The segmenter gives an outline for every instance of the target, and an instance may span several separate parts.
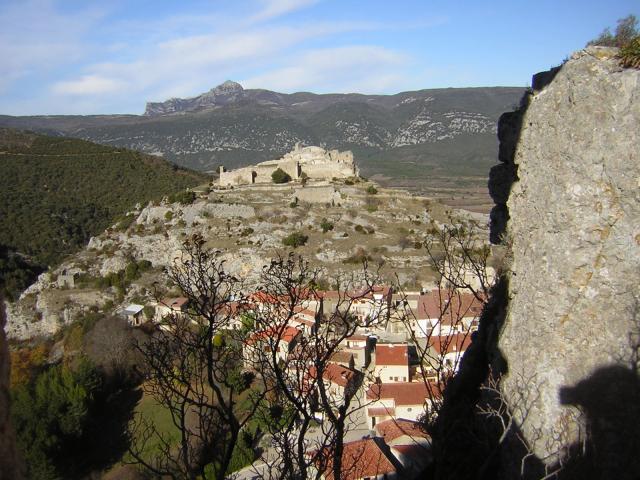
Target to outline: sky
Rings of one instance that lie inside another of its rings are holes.
[[[262,88],[287,93],[295,92],[388,94],[430,88],[489,86],[529,86],[532,74],[556,66],[607,27],[615,29],[616,21],[632,13],[640,17],[640,0],[539,0],[535,2],[520,0],[489,1],[477,0],[180,0],[0,0],[0,115],[143,113],[146,101],[162,101],[172,97],[193,97],[229,79],[239,82],[246,88]]]

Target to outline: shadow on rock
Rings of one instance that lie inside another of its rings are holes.
[[[587,432],[587,438],[584,444],[571,446],[569,457],[557,478],[562,479],[602,479],[633,480],[640,479],[640,379],[637,373],[622,366],[610,366],[599,369],[590,376],[575,385],[561,388],[559,394],[561,404],[579,407],[585,417]]]

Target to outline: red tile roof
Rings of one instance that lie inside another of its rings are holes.
[[[367,409],[367,415],[371,417],[378,416],[395,416],[395,408],[391,407],[372,407]]]
[[[393,399],[396,406],[403,405],[423,405],[431,396],[440,397],[441,394],[439,388],[433,383],[429,390],[424,382],[392,382],[394,383],[372,384],[366,393],[368,400],[387,399]]]
[[[290,326],[286,326],[283,330],[274,328],[254,333],[247,341],[250,345],[260,340],[268,338],[272,338],[275,340],[279,339],[279,340],[284,342],[289,343],[297,337],[301,332],[297,328]]]
[[[279,301],[278,297],[268,293],[260,291],[257,291],[250,295],[249,299],[254,302],[259,303],[264,303],[277,304]]]
[[[376,366],[385,365],[400,365],[405,366],[409,364],[408,352],[408,348],[407,344],[378,344],[376,347]]]
[[[323,378],[342,387],[346,387],[354,378],[357,372],[335,363],[327,363],[324,368],[323,373]],[[309,375],[314,379],[316,375],[316,367],[312,366],[309,370]]]
[[[315,318],[317,312],[313,310],[305,307],[299,306],[298,306],[294,308],[294,312],[297,314],[313,318]]]
[[[474,295],[467,293],[452,293],[446,290],[436,290],[420,295],[418,302],[418,308],[416,314],[416,319],[442,319],[442,323],[447,322],[451,323],[463,318],[478,317],[482,311],[483,303],[477,299]]]
[[[434,336],[430,338],[430,345],[438,355],[456,352],[464,352],[472,344],[472,336],[468,333],[461,333],[445,336]]]
[[[190,301],[187,297],[177,297],[175,298],[165,298],[160,301],[160,304],[175,310],[180,309]]]
[[[375,439],[368,438],[352,442],[345,443],[342,458],[342,465],[341,480],[355,480],[367,477],[373,477],[396,472],[396,468],[382,450]],[[332,468],[333,462],[329,459],[325,473],[326,480],[334,480]]]
[[[413,459],[425,461],[425,456],[429,453],[430,449],[428,445],[429,444],[425,445],[420,443],[411,443],[413,444],[401,445],[394,445],[390,446],[390,448],[397,451],[401,454],[405,456],[413,458]]]
[[[405,419],[391,419],[378,423],[375,427],[376,431],[387,443],[405,435],[414,438],[430,438],[429,434],[425,432],[421,425],[417,422]]]
[[[313,320],[311,320],[303,316],[297,315],[296,315],[292,317],[291,321],[292,323],[303,324],[309,326],[313,326],[317,323]]]
[[[363,334],[355,334],[345,338],[345,341],[366,341],[369,337],[369,335]]]
[[[337,351],[333,353],[329,359],[330,362],[341,363],[348,363],[354,358],[353,353],[352,353],[345,351]]]

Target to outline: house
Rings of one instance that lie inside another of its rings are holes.
[[[444,336],[457,333],[472,332],[478,329],[478,322],[484,303],[471,294],[447,290],[437,289],[420,295],[413,328],[413,332],[416,337]]]
[[[276,360],[282,362],[286,362],[287,358],[295,349],[300,335],[302,335],[300,330],[290,326],[286,326],[282,328],[273,328],[263,331],[257,332],[250,336],[244,344],[243,349],[244,360],[246,368],[254,368],[259,365],[261,361],[270,361],[272,352],[275,352]]]
[[[354,314],[361,322],[373,329],[378,328],[384,331],[389,317],[393,291],[391,287],[387,286],[371,286],[349,293],[348,296],[351,300],[351,306],[350,313]]]
[[[322,375],[324,387],[329,400],[332,404],[337,406],[342,404],[347,396],[352,396],[357,389],[360,382],[361,376],[360,372],[356,371],[335,363],[327,363],[324,367]],[[317,370],[313,365],[309,370],[309,376],[316,379]]]
[[[342,458],[342,463],[341,480],[355,480],[394,479],[398,478],[398,471],[401,467],[393,456],[387,454],[383,442],[377,438],[367,438],[359,440],[345,443]],[[326,463],[326,467],[321,477],[326,480],[334,480],[332,459],[330,457]],[[330,449],[326,448],[327,455],[330,455]]]
[[[432,459],[431,442],[430,436],[424,429],[420,423],[405,419],[399,418],[384,421],[379,423],[375,426],[375,432],[376,436],[382,438],[396,459],[402,464],[404,472],[403,478],[414,478],[425,469]]]
[[[121,315],[127,320],[130,325],[134,326],[138,326],[144,323],[144,314],[143,312],[144,306],[136,304],[130,304],[121,311]]]
[[[411,317],[411,312],[417,312],[421,292],[399,292],[392,295],[392,305],[387,330],[390,333],[409,333],[404,320]]]
[[[372,350],[375,343],[375,338],[367,334],[357,333],[345,338],[340,344],[341,350],[351,353],[354,357],[356,368],[365,368],[370,364]]]
[[[377,383],[370,386],[366,393],[366,398],[370,403],[367,408],[367,422],[369,429],[373,429],[379,422],[395,418],[403,418],[415,421],[431,409],[434,402],[440,399],[441,394],[437,385],[433,383],[426,384],[422,382],[397,382],[393,383]]]
[[[472,334],[468,333],[457,333],[446,336],[439,336],[431,337],[428,341],[429,349],[427,353],[427,361],[438,366],[443,366],[449,371],[446,373],[454,373],[458,371],[459,366],[462,356],[472,342]]]
[[[375,366],[373,372],[374,377],[384,383],[395,382],[406,382],[410,381],[408,346],[406,343],[400,344],[390,344],[378,343],[375,348]]]
[[[296,312],[293,316],[289,321],[290,325],[299,329],[306,335],[311,335],[316,327],[317,323],[316,319],[318,314],[315,311],[308,308],[303,308],[301,307],[296,309]]]
[[[154,305],[155,308],[154,321],[159,324],[164,318],[170,315],[175,315],[179,317],[183,316],[187,311],[189,304],[189,299],[185,297],[176,297],[172,298],[163,298]]]
[[[328,361],[332,363],[335,363],[344,367],[354,370],[355,368],[355,358],[352,352],[340,350],[332,354]]]

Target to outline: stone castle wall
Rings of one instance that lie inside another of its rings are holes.
[[[271,174],[279,168],[286,172],[293,180],[298,180],[304,172],[309,179],[318,179],[347,178],[360,174],[354,162],[353,155],[351,151],[341,152],[334,150],[328,151],[320,147],[301,147],[297,145],[293,151],[286,154],[280,159],[259,163],[253,166],[245,167],[227,172],[221,166],[219,184],[221,186],[246,185],[260,183],[272,183]]]

